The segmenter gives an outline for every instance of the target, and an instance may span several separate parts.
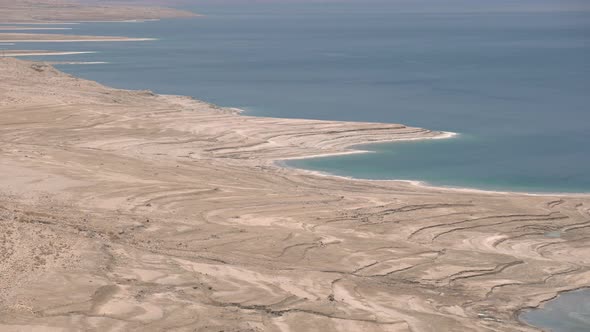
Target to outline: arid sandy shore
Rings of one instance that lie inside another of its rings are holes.
[[[118,42],[141,41],[145,41],[154,40],[151,38],[134,38],[114,36],[95,36],[73,35],[51,34],[18,33],[0,33],[0,43],[7,43],[24,42],[28,43],[35,42],[104,42]]]
[[[70,55],[74,55],[94,53],[93,51],[59,51],[37,50],[1,50],[0,53],[1,56],[19,57],[28,56],[49,56]]]
[[[170,8],[135,5],[121,5],[105,4],[105,1],[95,0],[93,5],[87,4],[91,1],[82,2],[74,0],[0,0],[0,23],[32,23],[86,21],[111,21],[142,20],[172,18],[185,18],[197,16],[196,14],[189,12]]]
[[[250,117],[184,97],[155,95],[149,92],[116,90],[63,74],[46,65],[6,58],[0,60],[0,322],[1,331],[110,331],[468,331],[535,331],[517,321],[516,314],[522,308],[536,306],[559,292],[590,285],[590,197],[583,195],[557,197],[458,191],[415,186],[407,183],[351,180],[313,175],[276,166],[274,160],[344,151],[353,143],[437,136],[441,133],[399,125],[278,119]],[[561,231],[561,237],[545,237],[545,233]]]
[[[0,31],[26,31],[51,30],[49,31],[58,30],[70,30],[73,28],[61,27],[53,27],[33,26],[6,26],[0,25]]]

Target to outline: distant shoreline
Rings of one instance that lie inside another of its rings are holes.
[[[0,6],[3,6],[0,18],[0,24],[18,24],[14,22],[29,24],[68,24],[74,22],[108,22],[142,21],[172,18],[188,18],[201,16],[197,14],[189,11],[164,7],[154,7],[138,5],[96,5],[77,3],[73,0],[69,0],[66,5],[45,0],[32,0],[25,3],[12,0],[0,0]]]
[[[17,57],[30,56],[52,56],[69,55],[90,54],[97,53],[93,51],[57,51],[23,50],[0,50],[0,55],[7,56]]]
[[[151,41],[158,40],[155,38],[126,38],[128,39],[114,38],[110,39],[108,38],[102,39],[96,38],[98,39],[29,39],[21,39],[23,40],[14,39],[0,40],[0,43],[51,43],[56,42],[63,43],[86,42],[126,42],[147,41]]]
[[[62,43],[85,42],[125,42],[148,41],[158,40],[154,38],[139,38],[123,37],[101,36],[85,36],[69,35],[47,34],[29,34],[7,33],[0,33],[0,43],[45,43],[58,42]]]

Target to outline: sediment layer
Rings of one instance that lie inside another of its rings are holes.
[[[142,20],[172,18],[184,18],[197,16],[196,14],[186,11],[161,7],[149,7],[138,5],[128,6],[107,4],[109,5],[99,4],[95,5],[81,4],[77,1],[55,0],[0,0],[0,23],[70,22],[89,21],[111,21]]]
[[[136,38],[113,36],[94,36],[74,35],[52,34],[17,33],[0,33],[0,43],[9,43],[24,42],[28,43],[35,42],[121,42],[154,40],[149,38]]]
[[[517,320],[516,313],[523,308],[536,306],[560,292],[590,284],[590,199],[587,195],[541,196],[461,191],[422,187],[402,182],[350,180],[316,175],[275,165],[277,159],[345,152],[350,145],[388,140],[439,137],[442,133],[400,125],[251,117],[186,97],[156,95],[150,92],[117,90],[66,75],[45,64],[0,58],[0,317],[0,330],[37,329],[155,331],[162,330],[331,331],[535,331]]]
[[[48,56],[69,55],[74,55],[95,53],[91,51],[60,51],[38,50],[0,50],[0,55],[3,56],[17,57],[30,56]]]

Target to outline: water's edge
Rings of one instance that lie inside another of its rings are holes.
[[[376,142],[355,144],[348,147],[346,151],[320,154],[279,159],[272,162],[275,166],[317,176],[330,177],[353,181],[376,182],[408,183],[415,186],[427,189],[435,189],[466,192],[472,192],[488,194],[495,194],[537,196],[546,196],[553,197],[568,196],[583,197],[590,196],[590,192],[557,192],[505,190],[499,190],[488,188],[479,188],[475,187],[433,184],[427,181],[415,179],[393,179],[389,178],[379,179],[370,179],[358,177],[340,175],[324,171],[322,171],[290,165],[288,162],[298,160],[309,160],[319,158],[325,158],[359,154],[378,153],[369,149],[358,149],[354,147],[362,146],[371,147],[369,146],[385,143],[390,143],[438,139],[451,139],[460,136],[460,133],[446,132],[442,132],[451,135],[442,137],[429,137],[404,140],[395,139]]]
[[[576,288],[569,290],[556,291],[555,295],[539,303],[538,306],[522,308],[515,313],[515,317],[522,323],[528,326],[546,331],[559,332],[569,332],[578,331],[574,321],[572,327],[565,326],[563,322],[568,322],[564,318],[572,319],[571,314],[586,316],[590,319],[590,305],[585,308],[580,306],[579,310],[586,310],[586,312],[560,312],[559,307],[560,303],[556,301],[565,301],[566,304],[561,303],[562,306],[572,305],[576,306],[575,296],[580,295],[585,299],[590,298],[590,286],[583,286],[585,287]],[[563,327],[549,326],[546,320],[552,321],[552,319],[560,321]],[[538,317],[544,317],[542,321]],[[580,328],[586,328],[581,325]],[[588,300],[586,303],[590,303]]]

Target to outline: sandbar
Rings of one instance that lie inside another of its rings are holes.
[[[0,33],[0,43],[16,43],[20,42],[24,43],[49,42],[121,42],[144,41],[149,41],[156,40],[153,38],[135,38],[112,36],[87,36],[73,35],[51,34],[41,34],[19,33]]]
[[[70,30],[73,28],[69,28],[43,27],[38,27],[22,26],[24,27],[18,26],[0,26],[0,31],[15,31],[42,30]]]
[[[0,55],[3,56],[21,57],[28,56],[51,56],[70,55],[89,54],[96,53],[93,51],[58,51],[36,50],[0,50]]]

